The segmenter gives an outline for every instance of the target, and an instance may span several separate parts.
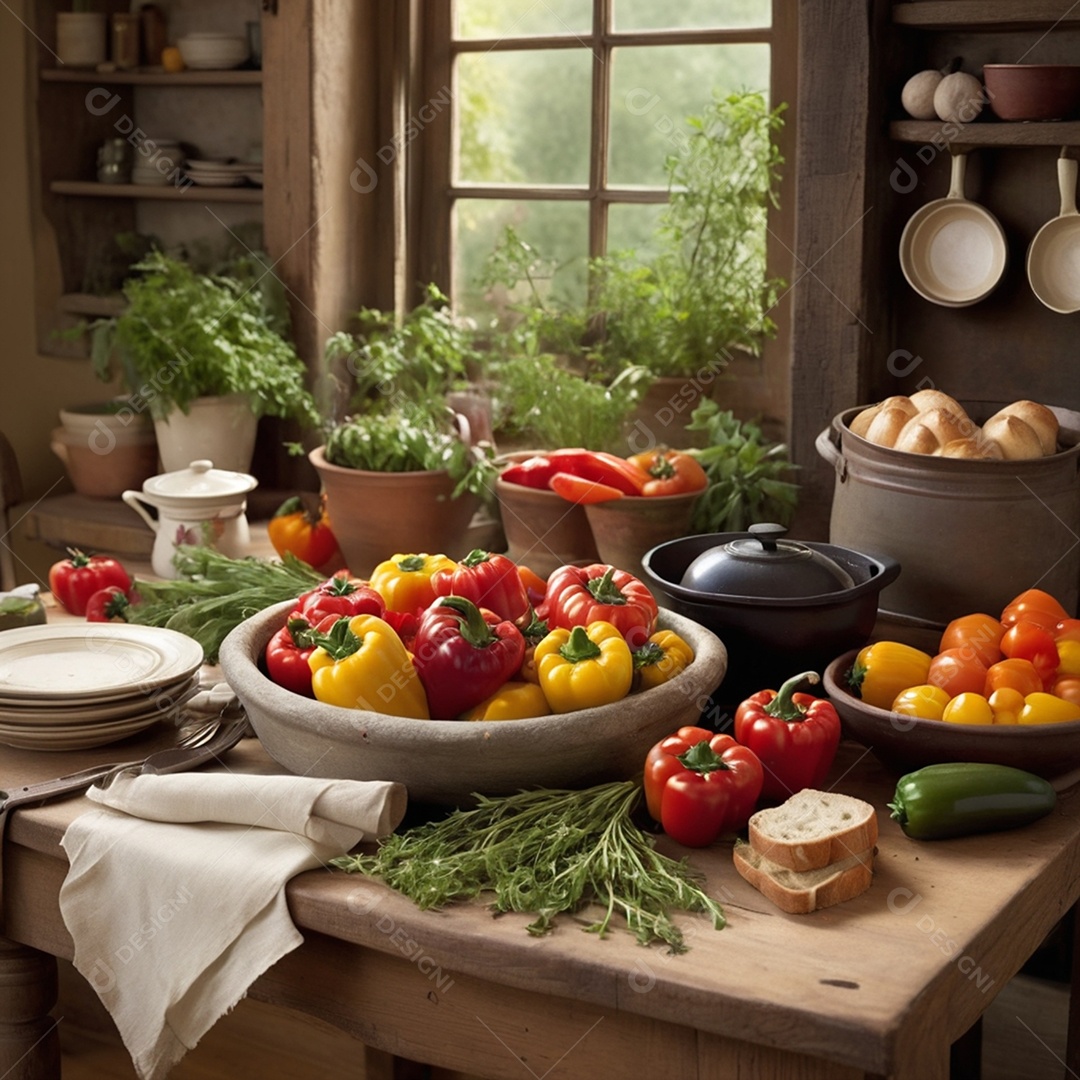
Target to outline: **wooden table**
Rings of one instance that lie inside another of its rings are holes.
[[[288,884],[289,905],[306,942],[252,986],[251,996],[309,1012],[394,1055],[496,1078],[591,1076],[850,1078],[866,1075],[926,1080],[948,1076],[948,1046],[970,1027],[1080,895],[1080,797],[1067,789],[1052,816],[1020,831],[921,845],[905,838],[885,809],[896,782],[860,747],[843,743],[830,785],[873,802],[879,812],[882,836],[871,890],[847,903],[803,917],[782,914],[734,873],[726,843],[691,855],[728,911],[728,927],[719,933],[697,915],[680,917],[691,951],[678,957],[638,945],[621,929],[604,940],[580,931],[583,921],[562,917],[554,934],[538,940],[525,933],[526,916],[493,917],[479,904],[426,913],[376,882],[337,872],[311,871]],[[46,1015],[54,1000],[55,957],[72,957],[72,943],[59,914],[58,894],[67,866],[59,841],[68,823],[92,804],[81,797],[15,813],[5,849],[5,940],[0,946],[0,1075],[35,1078],[59,1075],[54,1021]],[[60,754],[5,750],[0,755],[0,786],[45,778],[118,755],[119,747]],[[169,736],[158,731],[124,743],[124,758],[151,749]],[[242,759],[263,754],[252,739],[232,752]]]

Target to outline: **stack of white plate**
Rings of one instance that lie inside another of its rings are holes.
[[[140,185],[162,186],[172,182],[183,158],[178,140],[148,138],[137,145],[132,170],[132,183]]]
[[[249,162],[187,159],[184,168],[186,174],[195,184],[220,187],[241,185],[246,182],[248,173],[259,167]]]
[[[0,743],[24,749],[61,751],[87,748],[117,741],[165,719],[175,721],[179,707],[196,692],[203,651],[199,644],[187,636],[167,629],[119,623],[37,625],[0,632]]]

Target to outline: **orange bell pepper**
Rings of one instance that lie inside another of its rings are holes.
[[[708,478],[699,461],[692,454],[680,451],[659,449],[633,455],[628,460],[648,474],[649,479],[645,483],[641,494],[647,496],[659,496],[679,494],[703,490],[708,486]]]

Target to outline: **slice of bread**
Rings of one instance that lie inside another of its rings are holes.
[[[733,862],[738,873],[780,909],[791,914],[804,914],[852,899],[868,889],[872,881],[874,851],[873,847],[856,853],[825,867],[800,872],[794,871],[770,861],[748,844],[738,841],[733,849]]]
[[[876,811],[871,804],[851,796],[811,789],[803,789],[778,806],[757,811],[749,820],[749,845],[774,864],[799,872],[826,867],[873,847],[879,837]]]

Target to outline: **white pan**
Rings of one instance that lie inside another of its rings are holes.
[[[1076,191],[1078,166],[1076,160],[1061,156],[1057,163],[1058,178],[1061,203],[1059,216],[1048,221],[1041,227],[1029,246],[1027,257],[1027,274],[1033,292],[1046,307],[1058,313],[1068,314],[1080,310],[1080,215],[1077,210]]]
[[[924,205],[910,219],[903,232],[900,245],[900,263],[908,284],[927,300],[947,307],[964,307],[975,303],[987,296],[1000,281],[1007,263],[1007,246],[1003,230],[992,212],[964,197],[966,154],[957,152],[952,159],[950,187],[947,196]]]

